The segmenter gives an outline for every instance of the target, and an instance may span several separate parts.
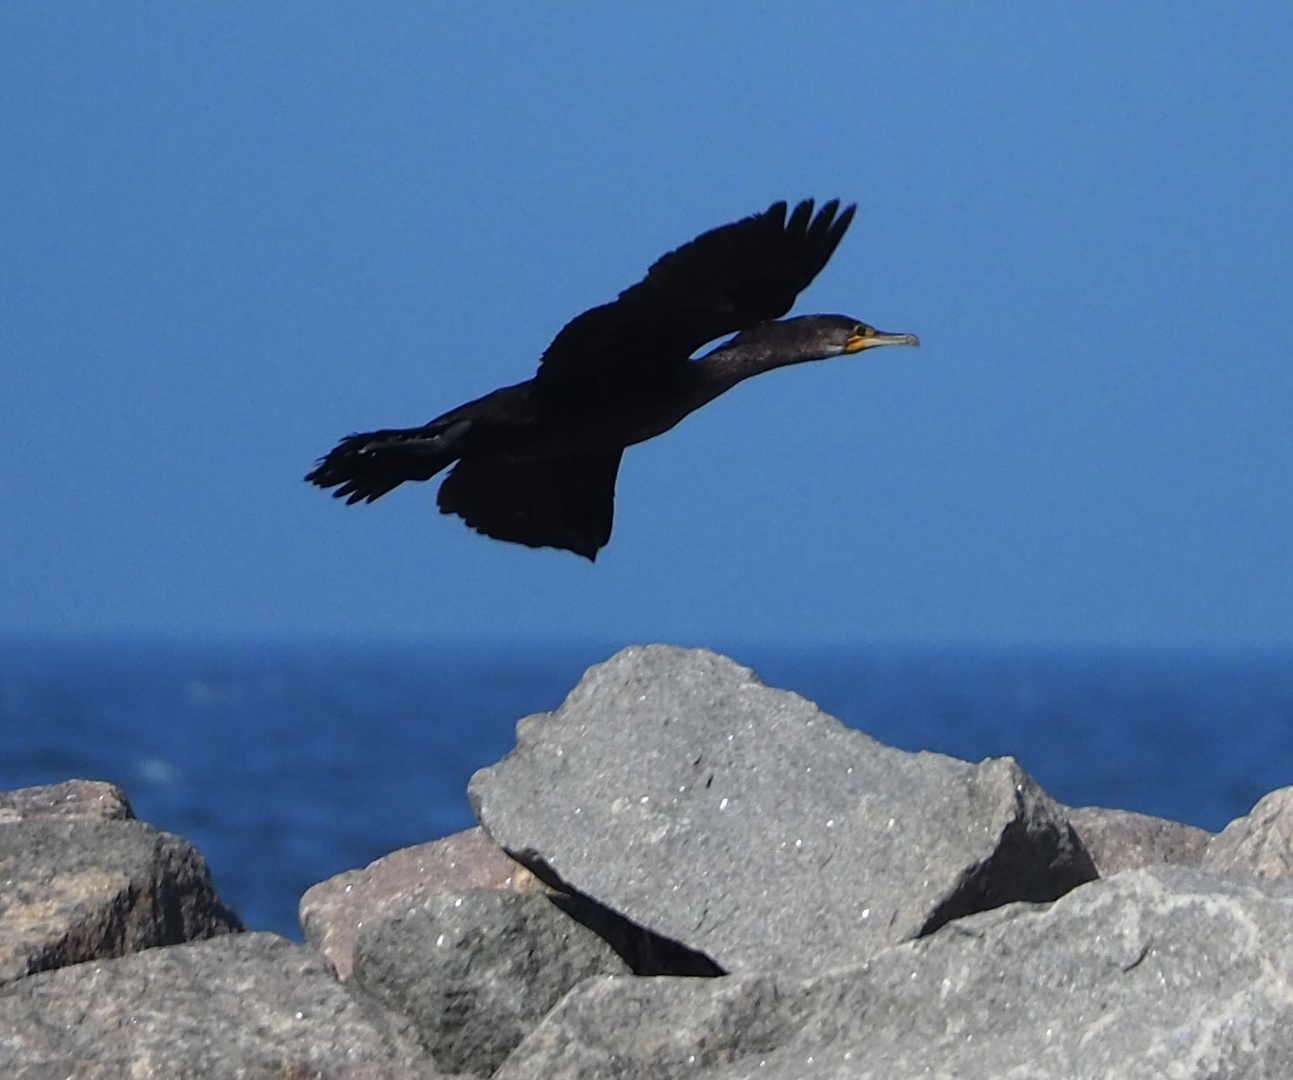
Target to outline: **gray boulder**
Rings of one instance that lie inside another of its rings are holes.
[[[704,1080],[879,1080],[923,1076],[957,1077],[961,1080],[1138,1078],[1284,1080],[1293,1068],[1293,892],[1286,883],[1239,883],[1192,869],[1158,866],[1083,886],[1049,906],[1017,904],[950,923],[931,936],[886,950],[865,963],[803,980],[756,974],[719,980],[593,980],[578,987],[521,1045],[499,1073],[499,1080],[546,1077],[656,1080],[698,1076]]]
[[[370,991],[389,1007],[412,1018],[438,1065],[445,1070],[489,1077],[522,1039],[573,986],[592,975],[628,972],[628,967],[602,939],[559,910],[546,894],[477,889],[431,897],[405,913],[381,917],[364,925],[356,944],[352,982]]]
[[[204,859],[189,842],[132,819],[61,813],[30,812],[0,824],[0,985],[36,972],[241,930],[239,919],[216,897]]]
[[[560,1077],[564,1080],[669,1080],[709,1076],[709,1069],[750,1056],[763,1057],[792,1042],[805,1021],[804,995],[797,983],[766,972],[731,975],[715,979],[607,976],[587,979],[572,990],[526,1039],[495,1074],[494,1080],[536,1080],[541,1077]]]
[[[710,651],[651,646],[628,649],[588,671],[557,712],[525,718],[518,725],[518,746],[503,761],[474,775],[468,794],[480,822],[501,846],[551,885],[584,894],[651,932],[704,954],[726,972],[775,968],[805,973],[864,959],[887,946],[930,932],[952,919],[1014,900],[1053,900],[1097,872],[1056,805],[1010,758],[972,765],[933,753],[902,753],[848,728],[794,693],[767,688],[747,669]]]
[[[361,929],[383,915],[408,911],[422,901],[438,894],[476,888],[488,888],[527,893],[542,891],[545,887],[527,870],[508,856],[478,827],[434,841],[395,851],[362,869],[350,870],[312,886],[301,898],[298,912],[305,939],[331,960],[340,979],[349,979],[352,970],[354,942]]]
[[[75,779],[55,784],[17,789],[0,793],[0,825],[38,818],[61,817],[95,818],[102,820],[121,820],[135,818],[134,813],[123,791],[111,783]]]
[[[1107,877],[1125,870],[1159,864],[1182,865],[1200,865],[1214,835],[1204,830],[1177,822],[1130,811],[1097,807],[1064,807],[1063,812],[1092,858],[1100,875]]]
[[[1261,799],[1248,814],[1229,823],[1210,843],[1203,860],[1203,866],[1216,872],[1248,874],[1274,878],[1293,876],[1293,786],[1271,792]]]
[[[304,1080],[321,1076],[331,1080],[428,1080],[438,1073],[403,1019],[387,1014],[376,1002],[341,987],[320,954],[271,934],[249,932],[199,943],[158,949],[115,960],[82,964],[32,976],[0,988],[0,1076],[28,1080],[75,1077],[79,1080]]]

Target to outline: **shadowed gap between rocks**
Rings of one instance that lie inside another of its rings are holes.
[[[953,920],[1013,902],[1047,903],[1055,901],[1072,889],[1098,877],[1095,865],[1071,825],[1065,824],[1062,829],[1052,827],[1044,830],[1041,846],[1050,858],[1038,860],[1038,837],[1029,834],[1029,827],[1021,808],[1020,816],[1003,830],[1000,843],[992,856],[982,863],[965,871],[954,889],[934,910],[918,932],[918,938],[931,934]],[[1053,866],[1068,865],[1068,872],[1057,882]]]
[[[569,885],[534,851],[506,850],[508,855],[522,865],[555,892],[549,895],[550,901],[564,913],[603,939],[637,976],[678,976],[708,978],[724,976],[729,973],[705,953],[691,949],[677,941],[655,933],[621,915]]]

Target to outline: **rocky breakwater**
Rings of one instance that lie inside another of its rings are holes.
[[[514,752],[473,778],[468,794],[483,828],[398,853],[313,887],[300,904],[308,947],[245,932],[214,897],[193,849],[131,820],[118,796],[100,788],[35,789],[0,803],[0,1077],[416,1077],[455,1074],[509,1078],[965,1077],[1287,1077],[1293,1069],[1293,791],[1277,791],[1219,835],[1122,811],[1059,806],[1008,758],[970,764],[935,754],[899,752],[847,728],[795,694],[764,687],[749,670],[710,652],[655,646],[629,649],[590,670],[557,712],[522,719]],[[132,856],[96,861],[94,853],[116,850],[94,831],[130,830]]]

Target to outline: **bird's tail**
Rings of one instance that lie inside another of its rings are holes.
[[[372,502],[406,481],[424,481],[431,478],[459,457],[461,440],[471,426],[471,421],[463,419],[447,423],[437,422],[420,428],[383,430],[351,435],[345,438],[306,475],[305,479],[321,488],[336,488],[332,495],[351,504],[361,501]]]

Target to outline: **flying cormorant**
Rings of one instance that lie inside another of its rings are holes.
[[[547,348],[533,379],[495,391],[448,412],[421,427],[382,430],[345,437],[305,478],[351,503],[377,499],[405,481],[426,481],[454,463],[439,489],[438,506],[487,536],[527,545],[565,549],[593,560],[611,536],[615,480],[624,448],[659,435],[744,379],[780,367],[888,345],[918,345],[915,335],[884,333],[851,316],[820,314],[780,320],[830,258],[855,214],[832,199],[814,215],[812,200],[804,200],[787,216],[787,204],[779,201],[763,212],[711,230],[658,260],[643,279],[607,304],[592,308],[570,321]],[[691,359],[697,348],[732,333],[736,335],[701,358]]]

